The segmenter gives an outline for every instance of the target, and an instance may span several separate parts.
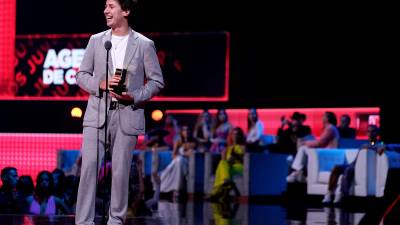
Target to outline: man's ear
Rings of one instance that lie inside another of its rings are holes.
[[[123,14],[124,17],[128,17],[130,14],[130,10],[125,10],[124,9]]]

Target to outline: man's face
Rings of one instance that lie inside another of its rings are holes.
[[[237,130],[233,130],[232,133],[232,137],[234,142],[237,143],[239,136],[239,132]]]
[[[183,135],[186,136],[189,134],[189,128],[187,126],[183,126],[181,129]]]
[[[255,110],[253,109],[252,109],[248,111],[250,120],[255,122],[257,118],[257,114]]]
[[[42,186],[44,188],[48,188],[50,184],[50,179],[47,174],[43,174],[40,178],[40,186]]]
[[[116,28],[122,25],[123,23],[126,19],[125,17],[129,15],[130,11],[129,10],[123,11],[125,10],[122,10],[121,6],[118,1],[119,0],[107,0],[105,6],[104,14],[106,19],[107,26],[111,28]]]
[[[370,126],[369,126],[367,130],[367,134],[370,141],[371,140],[375,141],[377,138],[379,134],[378,129],[374,127]]]
[[[348,127],[349,125],[349,119],[347,117],[343,116],[341,118],[341,125],[344,127]]]
[[[225,113],[221,111],[220,113],[219,111],[218,117],[219,121],[221,121],[225,122],[226,120],[226,114]]]
[[[10,186],[15,187],[16,187],[18,179],[18,175],[16,170],[10,170],[7,175],[6,177],[6,181]]]
[[[291,122],[294,128],[296,128],[296,129],[302,124],[300,119],[296,118],[292,118]]]

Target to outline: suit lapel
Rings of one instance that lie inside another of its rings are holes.
[[[127,69],[137,49],[138,43],[137,45],[137,40],[136,40],[138,37],[137,33],[131,29],[130,28],[130,33],[127,45],[126,53],[125,54],[124,61],[123,65],[125,69]]]
[[[107,40],[111,41],[111,30],[108,30],[104,35],[102,40],[103,46],[102,45],[104,52],[105,57],[106,55],[106,51],[104,47],[104,45]],[[114,69],[112,61],[111,50],[109,52],[109,61],[108,61],[109,66],[109,70],[108,74],[110,78],[111,76],[112,78]]]

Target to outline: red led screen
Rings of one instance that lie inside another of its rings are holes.
[[[14,45],[16,24],[16,0],[0,0],[0,44],[1,48],[0,55],[0,96],[12,96],[15,91],[15,86],[13,74],[14,66]]]
[[[144,34],[153,40],[156,46],[158,58],[162,69],[166,86],[160,95],[153,99],[153,101],[228,101],[229,91],[229,49],[230,35],[226,32],[213,32],[209,33],[150,33]],[[15,42],[15,76],[11,76],[8,83],[2,82],[1,88],[13,87],[9,92],[0,94],[0,99],[7,100],[87,100],[87,94],[76,85],[75,75],[81,63],[90,34],[67,34],[65,35],[17,35]]]

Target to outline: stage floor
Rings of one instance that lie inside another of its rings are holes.
[[[287,206],[267,204],[216,204],[205,202],[195,203],[191,202],[185,203],[175,203],[164,201],[159,203],[157,211],[154,211],[152,215],[132,217],[128,217],[125,224],[144,225],[214,225],[223,224],[246,225],[279,225],[302,224],[332,224],[351,225],[359,224],[365,214],[361,211],[350,211],[338,208],[333,208],[313,207],[301,205],[293,205]],[[42,216],[20,215],[0,215],[0,225],[73,225],[75,217],[73,215],[69,216]],[[102,224],[102,216],[97,216],[95,220],[96,224]]]

